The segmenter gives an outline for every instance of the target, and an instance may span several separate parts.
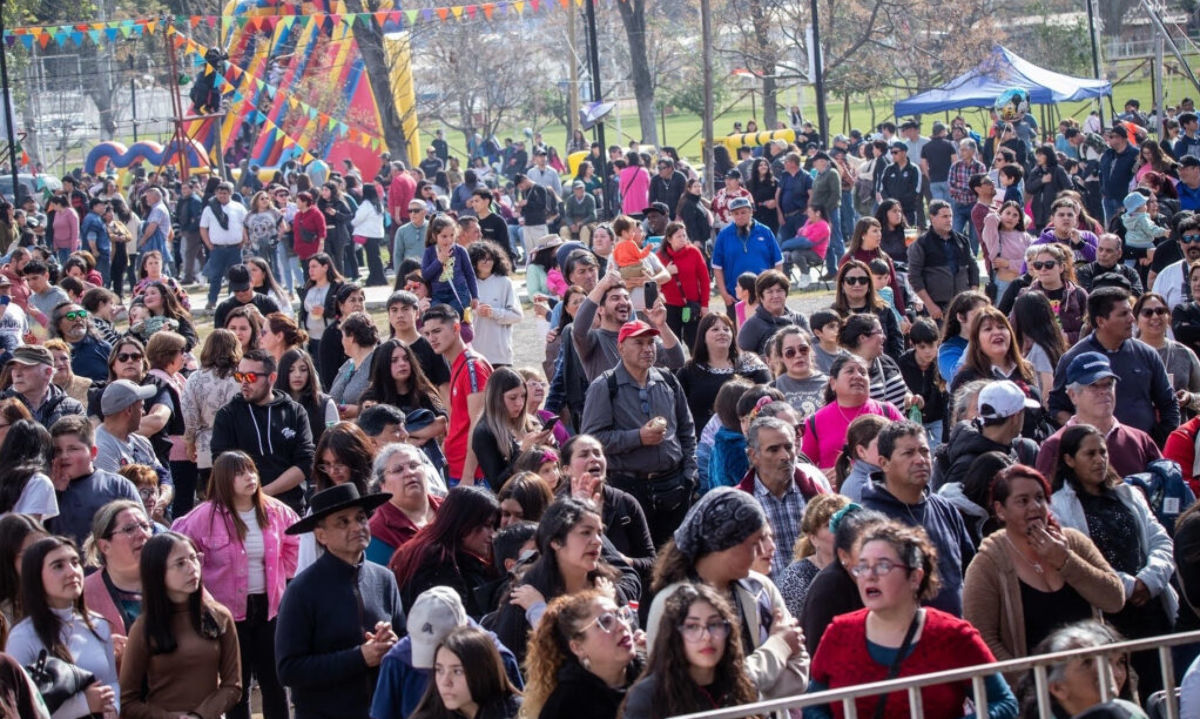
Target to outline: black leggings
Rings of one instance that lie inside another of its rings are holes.
[[[266,594],[254,594],[247,597],[246,619],[235,622],[240,647],[243,693],[239,701],[226,715],[230,719],[250,719],[251,675],[257,677],[262,699],[262,714],[265,719],[289,719],[287,696],[277,675],[275,652],[276,619],[268,619],[268,600]]]

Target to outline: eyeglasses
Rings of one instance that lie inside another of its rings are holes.
[[[1188,234],[1181,237],[1181,242],[1185,244],[1189,244],[1200,243],[1200,235],[1194,234]]]
[[[110,537],[118,535],[122,535],[126,537],[131,537],[138,533],[148,534],[152,532],[153,526],[147,522],[136,522],[117,529],[111,533]]]
[[[618,628],[618,624],[624,625],[627,628],[631,626],[633,621],[633,611],[627,606],[623,606],[612,612],[605,612],[596,617],[583,631],[586,631],[593,623],[607,634],[611,634]]]
[[[867,276],[849,276],[848,275],[843,278],[845,285],[866,285],[871,281]]]
[[[139,495],[143,500],[157,498],[158,494],[158,490],[157,487],[143,487],[138,490]]]
[[[90,314],[85,310],[76,310],[74,311],[69,311],[62,315],[60,319],[77,320],[86,319]]]
[[[889,152],[892,154],[899,154],[904,151],[898,149],[894,149]]]
[[[910,569],[907,564],[895,563],[886,559],[881,559],[873,565],[863,562],[859,563],[850,570],[851,574],[857,578],[864,578],[870,575],[877,577],[883,576],[891,572],[896,569]]]
[[[1155,307],[1151,308],[1143,308],[1140,313],[1142,317],[1163,316],[1170,314],[1170,310],[1165,307]]]
[[[117,354],[116,358],[119,362],[142,361],[144,357],[143,353],[135,352],[123,352]]]
[[[327,474],[331,475],[335,473],[346,472],[350,472],[350,467],[346,464],[339,462],[335,462],[331,463],[322,463],[317,465],[318,469]]]
[[[792,359],[800,355],[808,355],[812,348],[808,345],[800,345],[798,346],[785,348],[783,351],[783,355],[785,359]]]
[[[1059,265],[1058,261],[1054,260],[1049,261],[1036,261],[1030,264],[1036,270],[1048,270],[1053,269]]]
[[[236,382],[253,384],[257,382],[261,377],[257,372],[234,372],[233,376]]]
[[[727,637],[731,629],[730,623],[726,620],[720,620],[702,624],[695,623],[680,625],[678,629],[686,642],[694,643],[699,642],[706,634],[713,639],[720,641]]]

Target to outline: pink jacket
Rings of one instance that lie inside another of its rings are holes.
[[[92,573],[85,578],[84,585],[84,600],[89,610],[99,614],[110,624],[112,634],[128,635],[121,614],[108,590],[103,578],[103,569]]]
[[[199,505],[186,515],[174,522],[172,529],[190,537],[204,554],[202,572],[204,585],[218,602],[228,608],[237,622],[246,619],[247,603],[248,570],[244,545],[238,537],[232,517],[226,509],[209,500]],[[287,581],[296,573],[300,537],[285,535],[285,530],[300,519],[295,512],[281,502],[264,496],[267,524],[263,531],[268,620],[276,615]]]

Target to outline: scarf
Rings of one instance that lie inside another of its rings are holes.
[[[227,231],[229,228],[229,217],[225,212],[222,205],[219,200],[214,197],[209,200],[209,208],[222,229]]]

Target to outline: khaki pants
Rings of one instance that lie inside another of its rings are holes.
[[[591,246],[591,236],[595,223],[586,223],[580,226],[579,232],[575,236],[571,233],[569,225],[564,224],[560,227],[559,234],[563,239],[568,241],[577,240],[589,247]]]

